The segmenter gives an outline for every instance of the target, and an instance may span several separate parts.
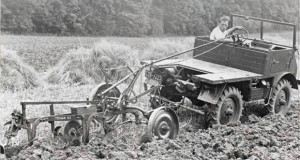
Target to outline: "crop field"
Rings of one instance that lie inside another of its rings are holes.
[[[193,48],[194,37],[146,37],[134,38],[112,37],[66,37],[1,35],[0,72],[1,72],[0,83],[0,144],[6,128],[2,125],[11,118],[10,114],[15,109],[21,109],[20,101],[50,101],[85,100],[95,86],[105,80],[101,69],[119,68],[108,71],[109,81],[115,82],[130,73],[122,66],[129,66],[133,69],[139,68],[141,60],[153,60]],[[19,154],[10,159],[103,159],[235,159],[239,158],[282,159],[300,159],[300,102],[299,91],[293,90],[293,104],[286,117],[269,115],[262,117],[258,116],[250,109],[253,104],[245,105],[250,111],[242,116],[245,120],[235,126],[219,126],[207,129],[201,125],[203,118],[194,113],[186,112],[180,122],[180,134],[176,140],[158,140],[148,143],[143,143],[143,134],[147,125],[136,126],[135,124],[130,124],[119,127],[107,135],[102,134],[98,131],[91,135],[91,142],[87,145],[75,147],[71,147],[59,140],[52,138],[50,132],[50,124],[46,123],[39,125],[36,139],[33,146],[26,146],[27,134],[21,131],[14,143],[24,145]],[[28,117],[41,117],[49,114],[48,106],[34,106],[27,109]],[[150,109],[147,95],[136,104],[145,109]],[[55,107],[57,113],[68,113],[69,104]],[[142,93],[142,76],[134,88],[137,93]],[[192,57],[190,53],[178,58],[188,58]],[[122,91],[125,87],[125,83],[118,88]],[[284,37],[280,41],[287,41]],[[261,110],[259,106],[255,109]]]

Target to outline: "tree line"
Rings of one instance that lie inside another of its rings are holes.
[[[36,33],[41,34],[70,35],[119,36],[176,35],[207,35],[217,24],[218,18],[223,15],[230,15],[230,13],[235,13],[294,23],[299,20],[299,8],[297,0],[200,0],[2,0],[1,9],[1,30],[7,32],[18,34]],[[254,28],[256,24],[248,24],[250,28]]]

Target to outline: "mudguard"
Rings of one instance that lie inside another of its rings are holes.
[[[197,98],[199,100],[212,104],[216,104],[221,96],[222,94],[222,93],[227,85],[226,83],[222,84],[212,86],[209,88],[203,86],[201,89],[201,90]]]
[[[276,76],[274,76],[273,83],[272,82],[272,87],[276,86],[279,81],[284,78],[285,79],[289,80],[291,82],[292,86],[292,88],[297,89],[298,89],[297,81],[295,76],[289,72],[282,72],[280,73]]]

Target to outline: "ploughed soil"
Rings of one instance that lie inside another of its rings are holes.
[[[125,124],[121,126],[116,126],[112,131],[105,135],[103,132],[96,129],[91,135],[90,143],[86,145],[76,146],[71,146],[64,138],[59,136],[55,138],[43,137],[38,137],[33,142],[33,146],[27,146],[7,148],[7,153],[12,157],[7,159],[56,159],[54,160],[93,159],[168,159],[172,160],[177,159],[202,159],[206,160],[217,159],[225,160],[230,159],[249,159],[253,160],[260,159],[264,160],[271,159],[278,160],[285,159],[287,160],[300,159],[300,100],[294,100],[290,110],[286,116],[274,115],[265,115],[263,108],[258,104],[247,104],[244,109],[241,123],[229,126],[215,126],[207,128],[204,121],[197,114],[185,112],[181,117],[180,130],[178,137],[175,139],[154,140],[150,143],[143,135],[146,129],[146,125]]]

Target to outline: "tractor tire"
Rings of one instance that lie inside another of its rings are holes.
[[[270,97],[269,104],[266,106],[269,113],[274,114],[278,114],[285,115],[290,107],[291,103],[291,92],[292,88],[291,84],[288,80],[284,79],[281,79],[273,90]]]
[[[209,121],[211,125],[226,125],[230,124],[235,123],[239,120],[242,113],[243,106],[243,102],[241,93],[237,88],[233,87],[226,87],[218,101],[216,105],[211,105],[210,112]]]

